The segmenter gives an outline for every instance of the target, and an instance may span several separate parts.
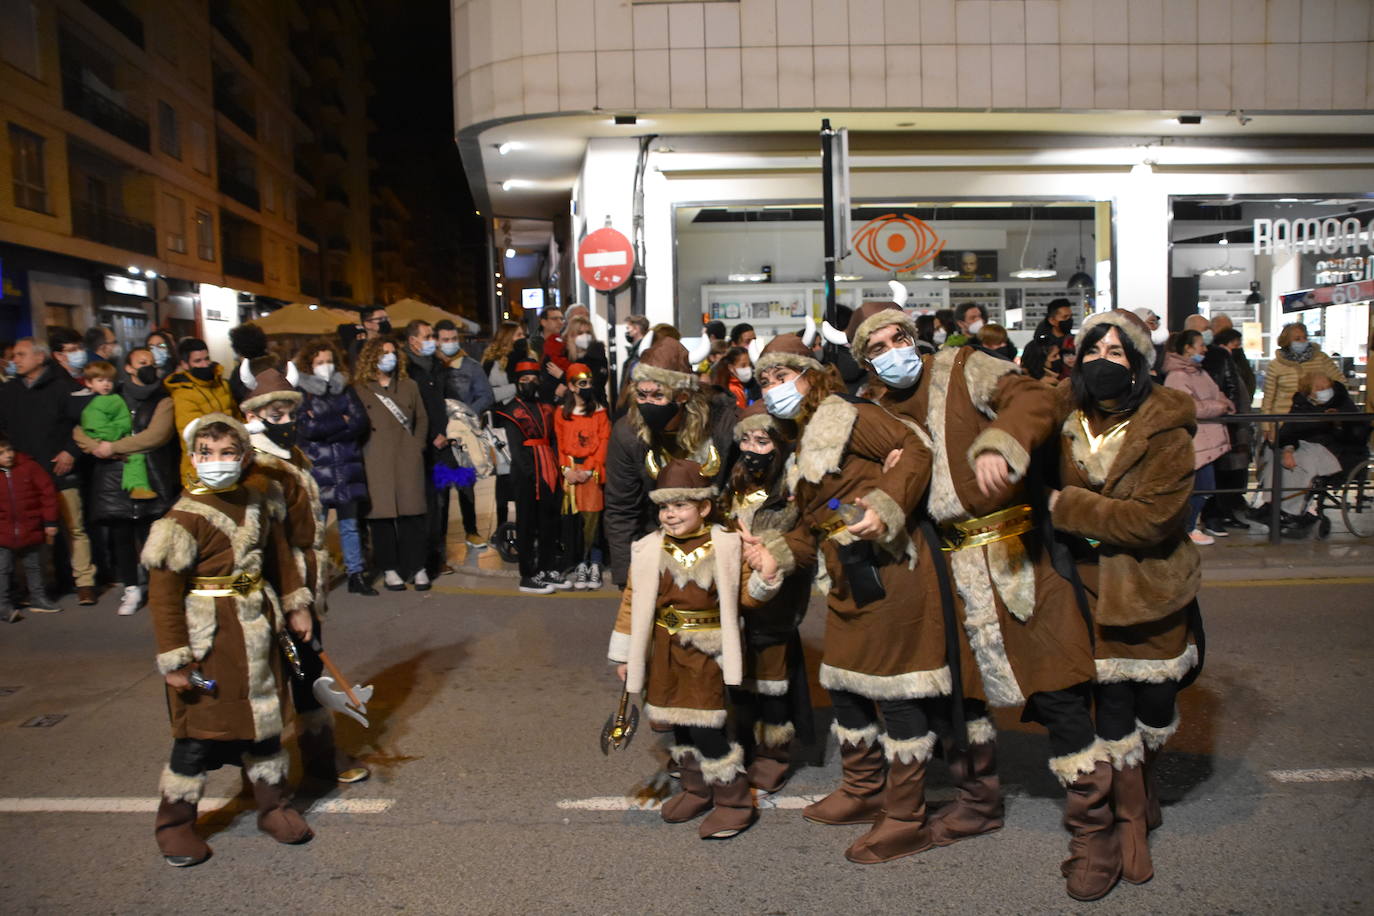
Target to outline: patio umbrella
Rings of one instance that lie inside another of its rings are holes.
[[[437,307],[412,298],[405,298],[386,306],[387,312],[393,327],[400,329],[412,320],[421,320],[434,324],[442,320],[452,321],[459,329],[467,333],[474,333],[480,329],[480,324],[463,316],[445,311]]]
[[[340,323],[357,323],[358,317],[354,312],[322,307],[312,307],[303,303],[293,303],[270,313],[264,317],[253,318],[252,323],[260,327],[266,335],[319,335],[332,334]]]

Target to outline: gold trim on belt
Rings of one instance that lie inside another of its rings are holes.
[[[949,552],[983,546],[1026,533],[1034,528],[1030,506],[1024,504],[1007,508],[981,517],[941,526],[942,550]]]
[[[721,629],[721,616],[719,610],[699,611],[683,611],[670,606],[661,612],[655,622],[656,625],[665,629],[672,635],[684,630]]]
[[[207,597],[228,597],[248,595],[262,586],[262,578],[259,574],[239,573],[225,576],[209,577],[195,577],[191,579],[190,594]]]

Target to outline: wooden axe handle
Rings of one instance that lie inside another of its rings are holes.
[[[337,683],[341,685],[349,701],[356,707],[362,708],[363,704],[356,697],[347,679],[323,650],[319,650],[317,653],[330,674]]]

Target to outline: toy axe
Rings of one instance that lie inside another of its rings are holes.
[[[312,691],[315,697],[324,707],[345,714],[358,722],[365,728],[370,725],[366,717],[366,704],[373,696],[373,686],[351,686],[349,681],[323,650],[319,639],[311,639],[311,648],[318,655],[329,674],[320,676],[313,684]],[[336,684],[342,685],[342,692],[334,688]]]
[[[609,717],[600,735],[600,747],[604,755],[608,755],[611,749],[620,750],[628,746],[637,729],[639,714],[638,708],[629,702],[629,691],[623,691],[619,703],[617,711]]]

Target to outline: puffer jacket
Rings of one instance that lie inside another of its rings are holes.
[[[1222,416],[1234,408],[1232,402],[1224,396],[1211,376],[1189,358],[1168,351],[1165,356],[1164,369],[1166,376],[1164,386],[1185,392],[1193,398],[1197,419],[1202,419]],[[1198,423],[1194,439],[1195,469],[1201,468],[1225,454],[1231,448],[1227,427],[1220,423]]]
[[[319,487],[322,505],[326,508],[336,508],[367,499],[368,495],[363,459],[363,443],[370,428],[367,412],[356,391],[345,374],[336,371],[328,382],[313,375],[301,375],[298,385],[304,395],[297,421],[298,443],[312,462],[312,473]]]
[[[174,428],[173,409],[170,397],[163,385],[143,386],[126,379],[121,393],[132,415],[132,433],[114,442],[114,457],[107,459],[93,459],[89,489],[85,497],[88,514],[93,521],[152,520],[163,516],[177,500],[182,489],[178,463],[181,453],[181,444]],[[133,499],[122,486],[123,458],[131,453],[145,456],[150,486],[159,495],[151,499]],[[97,443],[78,427],[74,434],[78,447],[89,453]]]
[[[16,452],[14,466],[0,475],[0,547],[13,550],[30,547],[44,543],[44,526],[56,526],[58,521],[57,493],[52,476],[35,461],[22,452]]]
[[[1286,413],[1290,410],[1302,376],[1311,373],[1322,374],[1334,382],[1344,384],[1345,380],[1335,362],[1316,345],[1312,345],[1300,360],[1290,349],[1279,349],[1274,359],[1269,362],[1265,374],[1264,394],[1261,409],[1262,413]]]

